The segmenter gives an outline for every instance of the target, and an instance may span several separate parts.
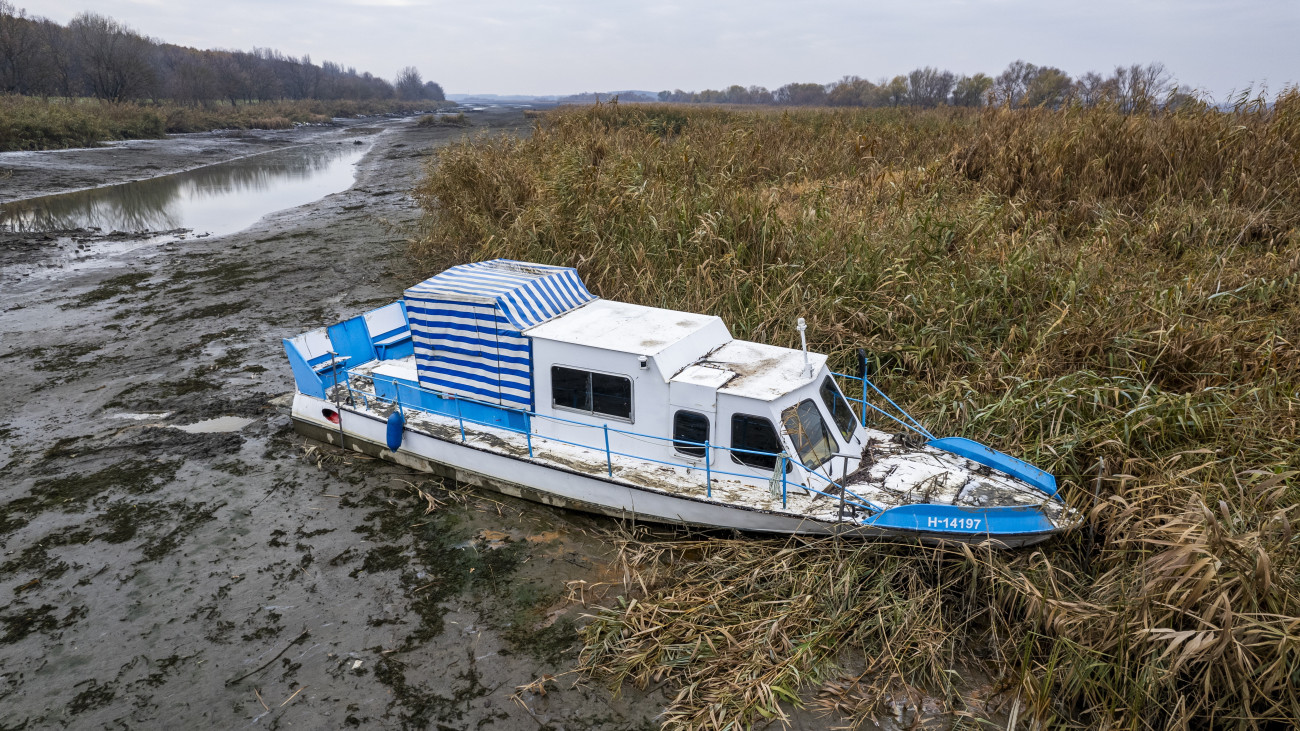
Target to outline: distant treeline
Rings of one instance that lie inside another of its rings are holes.
[[[659,92],[658,100],[664,102],[870,107],[906,106],[933,107],[949,105],[971,107],[994,106],[1059,108],[1074,103],[1089,107],[1107,101],[1126,111],[1152,106],[1177,105],[1197,101],[1196,97],[1179,90],[1168,70],[1160,63],[1117,67],[1109,77],[1091,71],[1075,78],[1058,68],[1033,65],[1019,59],[994,78],[980,72],[969,77],[930,67],[919,68],[907,74],[872,82],[857,76],[847,76],[834,83],[790,83],[772,91],[760,86],[745,87],[734,85],[726,89],[689,92],[680,90]]]
[[[437,83],[424,81],[415,67],[405,67],[394,82],[327,61],[315,65],[307,55],[297,58],[272,49],[256,48],[252,51],[200,50],[150,39],[108,17],[86,11],[64,26],[45,18],[29,16],[6,0],[0,0],[0,94],[71,98],[89,96],[113,102],[151,100],[165,100],[193,105],[222,99],[234,105],[248,101],[317,100],[444,100],[443,90]]]
[[[657,101],[656,97],[647,94],[634,91],[615,91],[602,93],[598,92],[587,92],[559,97],[555,100],[562,104],[585,104],[606,101],[613,97],[617,97],[618,101],[626,103],[630,102],[641,103],[653,102]]]

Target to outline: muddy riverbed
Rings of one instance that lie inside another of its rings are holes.
[[[210,133],[89,150],[0,155],[0,202],[150,177],[293,146],[355,145],[360,150],[354,184],[318,200],[272,214],[237,232],[113,230],[108,226],[0,234],[0,572],[0,728],[205,727],[517,729],[652,728],[663,697],[654,693],[616,698],[600,687],[569,687],[512,701],[516,687],[572,666],[582,607],[563,600],[569,588],[610,582],[606,522],[446,485],[400,468],[311,444],[292,433],[283,399],[292,382],[279,340],[394,300],[416,275],[402,261],[403,232],[419,215],[408,193],[430,152],[464,134],[526,134],[530,124],[518,110],[488,110],[468,130],[417,126],[413,120],[356,120],[334,127],[272,132]]]

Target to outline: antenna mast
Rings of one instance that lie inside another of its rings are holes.
[[[806,323],[804,318],[800,317],[797,321],[797,329],[800,336],[804,359],[804,376],[810,378],[813,374],[808,352],[806,337]]]

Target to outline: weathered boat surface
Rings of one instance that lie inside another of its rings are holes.
[[[454,267],[410,289],[399,302],[284,341],[297,386],[292,413],[296,430],[311,437],[539,502],[636,520],[771,533],[889,536],[1021,546],[1044,540],[1075,523],[1076,517],[1057,493],[1054,478],[1033,466],[967,439],[937,439],[904,412],[878,409],[868,393],[893,405],[868,379],[831,373],[822,354],[733,339],[720,318],[599,299],[589,293],[573,269],[499,260]],[[873,409],[908,429],[897,434],[866,427],[865,419]],[[859,385],[862,396],[850,404],[835,377]]]

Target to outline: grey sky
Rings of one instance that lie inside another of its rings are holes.
[[[148,35],[174,43],[204,48],[272,47],[290,55],[310,54],[314,61],[331,60],[392,79],[400,67],[411,64],[452,93],[567,93],[616,89],[717,88],[735,83],[773,87],[792,81],[830,82],[848,73],[876,80],[928,64],[962,73],[996,73],[1017,57],[1077,74],[1136,62],[1163,61],[1183,85],[1204,90],[1220,98],[1249,84],[1267,82],[1272,90],[1300,79],[1300,3],[1295,0],[1075,0],[937,0],[776,2],[769,0],[698,0],[694,2],[626,2],[614,0],[175,0],[13,0],[17,6],[64,23],[84,9],[106,14]]]

